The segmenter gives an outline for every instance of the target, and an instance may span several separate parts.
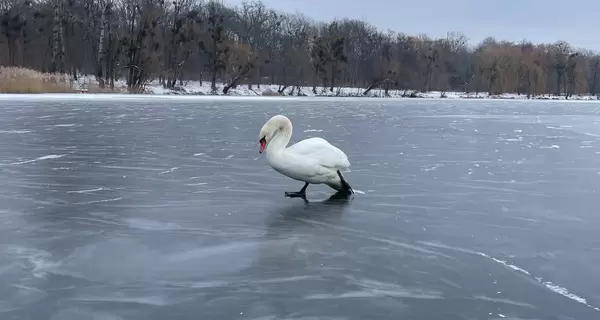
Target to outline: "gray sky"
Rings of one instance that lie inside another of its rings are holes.
[[[445,36],[447,31],[458,31],[464,33],[470,40],[474,45],[488,36],[493,36],[500,40],[520,41],[524,38],[535,43],[546,42],[566,41],[576,48],[585,48],[600,51],[600,0],[572,0],[568,1],[546,0],[417,0],[410,1],[388,0],[262,0],[267,7],[286,12],[294,12],[299,11],[316,20],[327,21],[336,18],[356,18],[364,20],[384,30],[389,29],[413,35],[424,33],[434,37]],[[244,0],[224,0],[227,4],[238,5]]]

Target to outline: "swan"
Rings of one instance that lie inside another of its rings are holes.
[[[259,134],[259,154],[265,152],[268,164],[276,171],[288,177],[305,183],[299,192],[285,192],[285,196],[290,198],[299,197],[305,199],[307,187],[311,184],[325,184],[339,192],[345,192],[349,195],[355,192],[340,172],[349,168],[350,164],[346,154],[341,150],[331,144],[323,138],[316,137],[305,139],[287,147],[292,135],[292,124],[289,118],[283,115],[275,115],[266,122],[262,127]]]

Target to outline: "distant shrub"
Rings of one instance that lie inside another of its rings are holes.
[[[412,91],[413,90],[409,91],[404,91],[404,94],[403,92],[402,97],[414,98],[418,98],[419,96],[417,91]]]
[[[284,93],[280,93],[276,91],[270,90],[264,90],[266,91],[262,92],[262,96],[282,96],[283,94]]]
[[[105,88],[101,88],[98,84],[91,82],[87,85],[87,90],[79,90],[89,93],[127,93],[128,91],[126,87],[118,87],[116,86],[112,89],[108,86],[103,87]]]
[[[72,87],[67,75],[63,74],[44,73],[29,69],[16,67],[6,67],[0,66],[0,93],[68,93],[76,91]]]

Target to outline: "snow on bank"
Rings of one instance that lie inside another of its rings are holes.
[[[423,93],[412,90],[389,90],[387,97],[383,88],[376,88],[370,91],[367,95],[363,95],[365,88],[336,87],[332,93],[327,87],[316,87],[316,95],[311,86],[295,87],[289,87],[279,93],[280,85],[253,85],[251,89],[245,84],[229,90],[227,97],[284,97],[359,97],[382,98],[422,98],[437,99],[441,98],[454,99],[496,99],[527,100],[527,95],[512,94],[490,95],[486,93],[443,92],[435,91]],[[174,90],[165,88],[156,80],[146,84],[144,97],[148,94],[159,96],[209,96],[213,97],[216,95],[223,96],[222,92],[224,83],[217,83],[217,92],[213,95],[210,82],[204,81],[185,81],[182,86],[177,86]],[[83,76],[72,82],[73,88],[82,93],[87,93],[89,88],[97,86],[94,76]],[[532,97],[537,100],[565,100],[564,96],[552,96],[546,95]],[[569,98],[569,100],[599,100],[593,95],[581,95]],[[126,92],[126,86],[124,80],[120,80],[115,83],[118,92]],[[122,98],[124,94],[108,94]],[[139,97],[140,95],[128,95],[128,97]]]
[[[278,93],[280,85],[253,85],[251,89],[245,84],[229,90],[228,96],[289,96],[312,97],[361,97],[402,98],[431,98],[466,99],[527,99],[527,95],[509,94],[504,94],[495,96],[484,93],[445,92],[435,91],[423,93],[412,90],[389,90],[387,97],[383,88],[377,88],[370,91],[367,95],[363,95],[365,88],[338,87],[332,93],[329,88],[321,87],[316,87],[316,95],[311,86],[304,86],[299,88],[289,87],[285,89],[282,93]],[[211,95],[212,90],[209,82],[188,81],[175,90],[166,89],[157,82],[150,83],[146,88],[147,92],[151,94],[166,95]],[[585,96],[573,96],[569,100],[598,100],[595,96],[587,95]],[[556,100],[564,100],[564,96],[559,97],[555,96],[537,96],[533,99]],[[223,83],[217,83],[217,94],[222,96]]]

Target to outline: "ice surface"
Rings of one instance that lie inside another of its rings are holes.
[[[102,320],[147,319],[483,319],[596,319],[600,314],[600,283],[596,268],[600,264],[598,174],[600,107],[592,103],[527,101],[385,100],[381,99],[200,97],[99,95],[0,96],[0,201],[0,319]],[[283,197],[284,190],[298,190],[302,184],[275,173],[258,152],[257,131],[275,113],[285,113],[294,122],[293,142],[311,136],[322,136],[348,154],[353,170],[344,175],[357,191],[353,199],[336,198],[327,186],[309,186],[309,203]]]

